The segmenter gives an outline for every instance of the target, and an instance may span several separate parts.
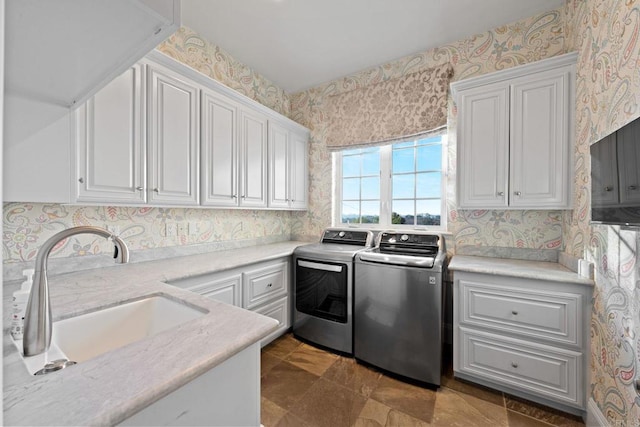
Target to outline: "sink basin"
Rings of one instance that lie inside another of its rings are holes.
[[[52,342],[71,360],[80,363],[106,352],[154,335],[173,327],[202,316],[204,312],[171,299],[161,296],[155,296],[55,322],[53,326]]]
[[[91,359],[101,354],[154,335],[166,330],[202,316],[208,312],[203,309],[199,309],[161,295],[157,295],[62,320],[53,323],[52,342],[50,350],[45,354],[24,358],[27,367],[32,374],[41,368],[46,362],[57,359],[65,358],[78,363]]]

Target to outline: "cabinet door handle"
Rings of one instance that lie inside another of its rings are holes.
[[[235,199],[237,198],[237,194],[235,194],[231,196],[234,200]]]
[[[635,185],[631,185],[627,187],[629,191],[630,190],[633,191],[633,190],[637,190],[638,187]]]
[[[504,196],[504,191],[501,191],[497,192],[497,195],[500,196]]]
[[[518,368],[518,363],[512,361],[511,364],[512,367],[514,368]]]
[[[141,186],[137,186],[135,189],[138,191],[142,191],[145,189]]]
[[[604,191],[607,192],[611,192],[613,189],[613,187],[611,186],[606,186],[605,188],[604,186]]]
[[[272,287],[272,283],[269,283],[267,286],[267,288],[271,288]]]
[[[518,311],[514,310],[513,310],[510,312],[514,315],[518,315]]]
[[[514,195],[519,196],[521,195],[521,192],[520,191],[516,191],[515,190]]]
[[[242,197],[241,195],[242,199],[246,199],[246,195],[242,195]]]
[[[154,188],[153,191],[157,193],[159,193],[159,188]]]
[[[85,178],[81,177],[77,180],[81,183],[84,183],[84,179]]]

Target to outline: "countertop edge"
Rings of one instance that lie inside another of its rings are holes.
[[[449,270],[473,273],[490,274],[513,277],[570,283],[594,287],[594,280],[583,277],[558,263],[543,261],[519,260],[515,259],[499,258],[465,255],[454,255],[450,261],[448,267]]]

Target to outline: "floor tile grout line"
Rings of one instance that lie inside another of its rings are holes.
[[[510,411],[512,412],[531,419],[536,420],[536,421],[546,425],[554,427],[559,427],[555,424],[552,424],[547,422],[531,416],[518,411],[517,411],[510,409],[507,408],[507,418],[508,416],[508,412]]]

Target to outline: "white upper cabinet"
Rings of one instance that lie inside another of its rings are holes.
[[[291,158],[290,169],[291,176],[290,183],[291,188],[290,193],[291,198],[289,206],[293,209],[306,209],[308,204],[308,153],[307,151],[309,134],[292,132],[290,142]]]
[[[308,196],[308,162],[307,149],[308,133],[297,132],[283,125],[271,121],[269,125],[270,176],[269,207],[291,209],[306,209]]]
[[[494,87],[486,87],[470,89],[462,95],[458,104],[459,111],[464,112],[463,120],[459,118],[459,125],[458,140],[464,139],[464,143],[459,144],[459,167],[457,172],[459,177],[460,205],[464,207],[482,208],[488,206],[508,207],[508,198],[506,194],[508,186],[509,132],[509,88],[501,85]]]
[[[199,89],[195,83],[172,71],[156,65],[149,65],[149,121],[148,125],[149,169],[149,201],[154,204],[185,205],[199,205],[199,120],[200,112]]]
[[[238,206],[238,200],[238,105],[231,101],[209,90],[204,90],[202,100],[202,142],[201,146],[202,166],[202,204],[220,206]]]
[[[458,183],[459,207],[464,208],[565,209],[571,207],[571,172],[575,67],[576,54],[572,53],[451,84],[458,108]]]
[[[309,130],[159,52],[154,52],[117,78],[78,109],[75,115],[76,172],[73,177],[74,194],[71,201],[76,203],[189,206],[200,205],[213,207],[307,209],[307,147]],[[51,193],[40,190],[38,199]]]
[[[243,108],[240,113],[240,127],[239,131],[240,149],[240,206],[249,207],[266,207],[268,200],[267,196],[268,140],[268,118],[259,112]]]
[[[118,77],[78,109],[76,134],[78,151],[77,198],[78,202],[99,202],[103,201],[145,203],[146,197],[145,155],[144,114],[143,102],[145,85],[144,66],[138,63]]]
[[[289,140],[289,131],[285,128],[275,123],[271,122],[269,125],[270,179],[269,198],[269,206],[274,207],[289,208],[289,178],[290,174],[288,168]]]

